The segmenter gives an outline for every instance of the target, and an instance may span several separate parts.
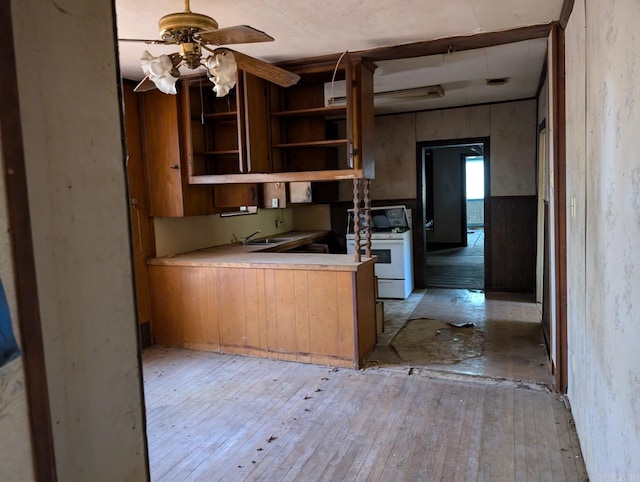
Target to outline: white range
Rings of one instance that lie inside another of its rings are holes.
[[[371,253],[378,257],[375,267],[375,272],[378,282],[378,298],[385,298],[406,299],[413,290],[412,249],[412,236],[410,218],[410,214],[405,206],[371,207]],[[349,209],[348,214],[348,221],[346,238],[347,254],[355,254],[355,236],[353,232],[353,209]]]

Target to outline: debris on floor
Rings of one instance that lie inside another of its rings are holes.
[[[402,361],[417,364],[449,364],[458,363],[465,359],[479,356],[483,353],[484,338],[482,333],[474,327],[473,323],[456,324],[429,319],[414,319],[407,322],[390,343]]]

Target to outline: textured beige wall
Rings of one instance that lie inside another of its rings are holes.
[[[193,216],[178,218],[154,218],[154,226],[157,257],[186,252],[207,247],[239,242],[247,236],[257,230],[261,231],[260,236],[267,236],[292,230],[293,224],[293,216],[290,209],[259,209],[257,214],[223,217],[218,215],[204,216]],[[276,220],[279,225],[276,229]]]
[[[640,15],[640,4],[635,0],[584,0],[576,2],[567,30],[567,221],[569,395],[584,457],[591,480],[632,480],[640,478],[640,352],[637,347],[640,336],[640,299],[637,294],[640,283],[640,153],[640,83],[640,36],[636,25]],[[570,198],[575,198],[575,215],[571,213]]]
[[[0,481],[25,481],[34,480],[31,442],[23,365],[23,358],[20,357],[0,368],[0,435]],[[0,279],[4,288],[9,306],[14,334],[19,341],[19,332],[15,294],[14,269],[10,240],[7,234],[9,230],[5,184],[4,174],[0,178],[0,232],[4,233],[0,238]],[[0,138],[0,153],[2,152]]]
[[[123,150],[112,12],[113,4],[110,0],[49,2],[25,0],[12,3],[17,53],[18,75],[36,270],[40,304],[58,481],[139,481],[147,478],[140,366],[134,303]]]
[[[376,149],[375,153],[376,165],[376,178],[373,182],[371,189],[372,199],[410,199],[416,197],[416,179],[415,174],[416,159],[415,114],[398,115],[377,117],[375,122],[376,134]]]
[[[490,118],[491,125],[490,142],[491,196],[523,196],[536,194],[536,154],[537,108],[535,100],[523,101],[491,105]]]
[[[326,204],[320,205],[306,206],[296,207],[292,209],[293,221],[293,229],[301,231],[318,230],[331,230],[331,215],[330,206]]]
[[[411,114],[380,116],[376,118],[376,178],[372,187],[372,198],[377,200],[416,198],[416,142],[481,137],[490,137],[491,189],[492,196],[525,195],[535,195],[535,183],[536,123],[537,109],[535,99],[508,103],[422,112]],[[346,199],[341,190],[341,199]]]
[[[485,137],[491,135],[491,107],[487,105],[480,106],[421,112],[416,115],[416,141],[429,141],[476,137]]]

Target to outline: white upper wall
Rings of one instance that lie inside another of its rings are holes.
[[[592,480],[634,480],[640,477],[640,353],[637,346],[640,339],[640,299],[637,294],[640,284],[640,105],[640,38],[637,23],[640,18],[640,3],[636,0],[584,0],[576,2],[566,32],[567,102],[567,224],[569,395],[587,469]],[[575,216],[571,212],[571,198],[575,199]]]

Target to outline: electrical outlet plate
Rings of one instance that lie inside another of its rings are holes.
[[[274,208],[278,208],[279,206],[279,199],[277,198],[272,198],[271,203],[271,207]]]

